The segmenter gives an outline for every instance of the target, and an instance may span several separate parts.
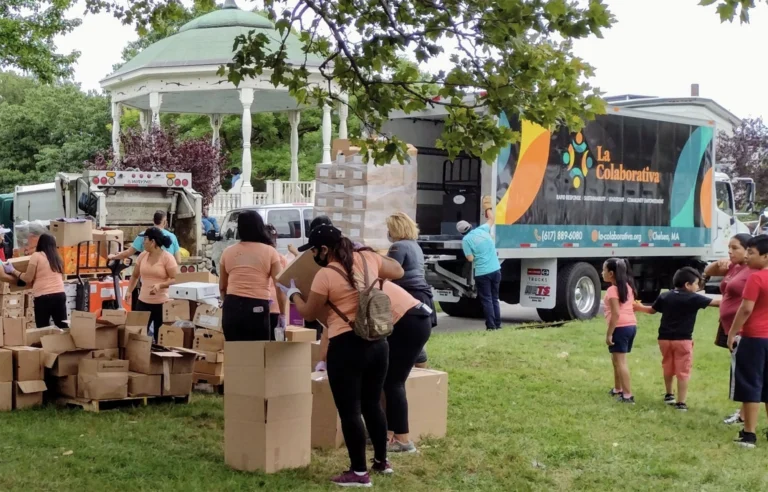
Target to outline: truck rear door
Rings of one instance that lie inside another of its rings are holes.
[[[287,254],[287,245],[292,244],[297,247],[305,243],[302,224],[304,220],[301,209],[297,207],[287,207],[285,208],[273,208],[267,210],[266,223],[272,224],[276,228],[278,235],[278,241],[277,249],[282,254]]]

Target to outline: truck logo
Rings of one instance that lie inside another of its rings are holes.
[[[549,276],[550,272],[549,273],[549,269],[529,268],[526,273],[530,276]]]
[[[550,297],[551,288],[548,286],[542,286],[528,285],[525,289],[525,295],[541,297]]]
[[[566,152],[562,154],[563,164],[567,167],[573,188],[578,190],[594,163],[587,147],[587,144],[582,133],[578,132],[574,136]],[[577,154],[579,154],[580,160],[580,166],[576,166],[577,158]]]

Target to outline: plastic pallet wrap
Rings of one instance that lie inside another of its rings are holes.
[[[348,237],[375,249],[387,249],[390,245],[387,235],[386,218],[394,212],[404,212],[414,219],[416,214],[417,194],[417,160],[416,149],[409,145],[409,157],[402,165],[397,161],[381,166],[376,166],[371,163],[364,163],[361,154],[346,156],[340,155],[336,162],[330,165],[318,164],[316,172],[315,215],[327,215],[338,228]]]
[[[35,251],[39,237],[48,232],[49,221],[36,220],[34,221],[28,221],[24,220],[14,225],[14,235],[17,246],[20,252],[20,256],[25,256]]]

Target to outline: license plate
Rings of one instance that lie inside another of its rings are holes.
[[[454,303],[459,301],[459,297],[454,294],[452,290],[448,289],[436,289],[432,288],[433,292],[434,301],[441,302],[454,302]]]

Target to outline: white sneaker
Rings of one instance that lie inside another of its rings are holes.
[[[740,410],[737,410],[735,413],[727,417],[723,420],[723,423],[727,425],[731,425],[735,424],[742,423],[744,422],[740,414]]]

